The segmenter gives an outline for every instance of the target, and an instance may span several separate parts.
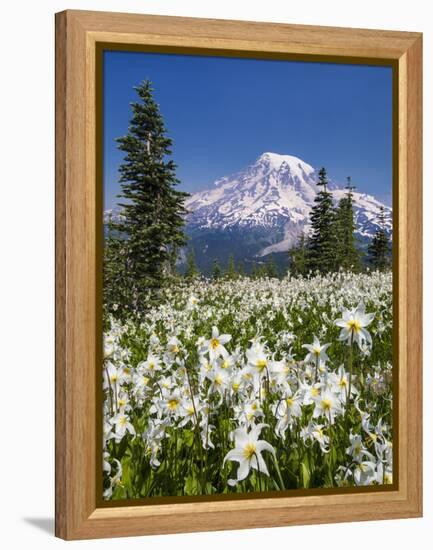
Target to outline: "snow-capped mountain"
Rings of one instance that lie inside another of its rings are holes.
[[[218,179],[210,189],[196,193],[187,199],[186,206],[188,212],[185,229],[189,239],[188,247],[194,249],[197,265],[204,274],[211,274],[215,260],[224,266],[230,256],[248,270],[254,265],[267,260],[263,257],[273,253],[284,271],[288,261],[287,251],[293,246],[301,232],[309,233],[309,214],[318,190],[317,182],[318,176],[317,170],[297,157],[268,152],[263,154],[251,165],[238,173]],[[371,195],[354,191],[353,196],[355,220],[360,246],[364,247],[378,228],[378,216],[382,205],[385,211],[387,230],[392,237],[392,210]],[[104,212],[104,224],[112,217],[115,221],[121,219],[122,213],[119,207]],[[329,187],[336,203],[348,191],[331,183]],[[180,253],[179,263],[184,264],[186,255],[184,250]]]
[[[256,256],[262,256],[275,252],[286,252],[294,243],[301,232],[308,231],[309,214],[318,190],[317,183],[317,171],[313,167],[297,157],[268,152],[262,154],[254,163],[238,173],[217,180],[212,189],[202,191],[191,196],[185,204],[189,212],[188,221],[189,232],[196,236],[203,232],[227,230],[238,233],[244,230],[260,231],[262,247],[256,251]],[[381,205],[385,208],[387,228],[391,234],[392,228],[391,209],[370,195],[354,191],[353,196],[356,227],[360,237],[371,238],[377,228],[377,219]],[[331,188],[336,202],[346,193],[346,189],[340,189],[331,184]],[[268,239],[264,238],[268,233]]]

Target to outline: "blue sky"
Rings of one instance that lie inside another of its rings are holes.
[[[118,180],[118,167],[122,160],[122,154],[116,147],[115,138],[126,134],[130,115],[130,102],[137,100],[133,87],[146,78],[152,81],[169,136],[173,139],[173,158],[178,166],[177,175],[181,182],[180,189],[192,192],[210,187],[215,179],[237,171],[252,163],[262,153],[268,151],[297,156],[315,167],[325,166],[331,179],[342,185],[349,174],[359,191],[370,193],[391,205],[392,173],[392,72],[390,67],[382,67],[284,61],[105,51],[104,56],[104,208],[114,207],[120,187]]]

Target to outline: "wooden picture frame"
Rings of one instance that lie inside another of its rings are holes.
[[[421,33],[339,28],[78,11],[56,13],[56,537],[75,539],[265,527],[286,525],[417,517],[422,515],[422,158],[422,37]],[[97,189],[98,173],[96,160],[101,147],[96,135],[97,110],[95,104],[98,82],[96,56],[103,43],[122,45],[126,50],[144,46],[151,51],[195,51],[208,54],[361,63],[388,64],[394,67],[394,137],[396,144],[394,158],[394,190],[396,250],[394,267],[396,332],[395,343],[398,379],[397,409],[398,421],[397,445],[398,469],[393,490],[369,492],[361,491],[332,494],[312,493],[285,497],[142,505],[101,506],[97,497],[98,453],[97,386],[101,383],[99,373],[101,321],[98,316],[97,297],[101,289],[100,271],[101,239],[98,217],[102,211]]]

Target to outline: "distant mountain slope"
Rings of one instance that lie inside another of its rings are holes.
[[[270,254],[286,253],[296,241],[301,232],[309,231],[309,214],[318,190],[317,183],[317,170],[296,156],[265,152],[253,164],[234,174],[218,179],[212,188],[194,194],[186,200],[186,207],[188,211],[186,230],[196,254],[197,264],[208,273],[215,257],[224,265],[229,254],[234,254],[235,260],[253,263]],[[388,233],[392,235],[392,210],[373,196],[355,191],[353,195],[356,228],[359,240],[364,243],[371,239],[378,227],[377,221],[380,208],[384,206]],[[330,187],[337,203],[347,190],[336,187],[331,182]],[[105,221],[111,215],[120,216],[118,209],[104,212]]]
[[[190,233],[198,230],[245,229],[259,228],[274,233],[282,234],[282,238],[276,242],[271,243],[258,252],[260,256],[275,252],[287,251],[296,240],[301,231],[308,231],[309,214],[317,192],[317,171],[311,166],[297,157],[267,152],[261,155],[254,164],[235,174],[217,180],[213,188],[192,195],[186,202],[186,206],[189,211],[188,226]],[[371,238],[377,228],[377,218],[381,205],[385,208],[388,231],[392,231],[392,210],[370,195],[354,192],[354,208],[357,232],[361,237]],[[333,187],[332,191],[337,203],[346,190]]]

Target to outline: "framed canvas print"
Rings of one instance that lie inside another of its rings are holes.
[[[415,33],[301,26],[77,11],[56,14],[56,535],[73,539],[421,516],[422,510],[421,227],[422,201],[422,35]]]

